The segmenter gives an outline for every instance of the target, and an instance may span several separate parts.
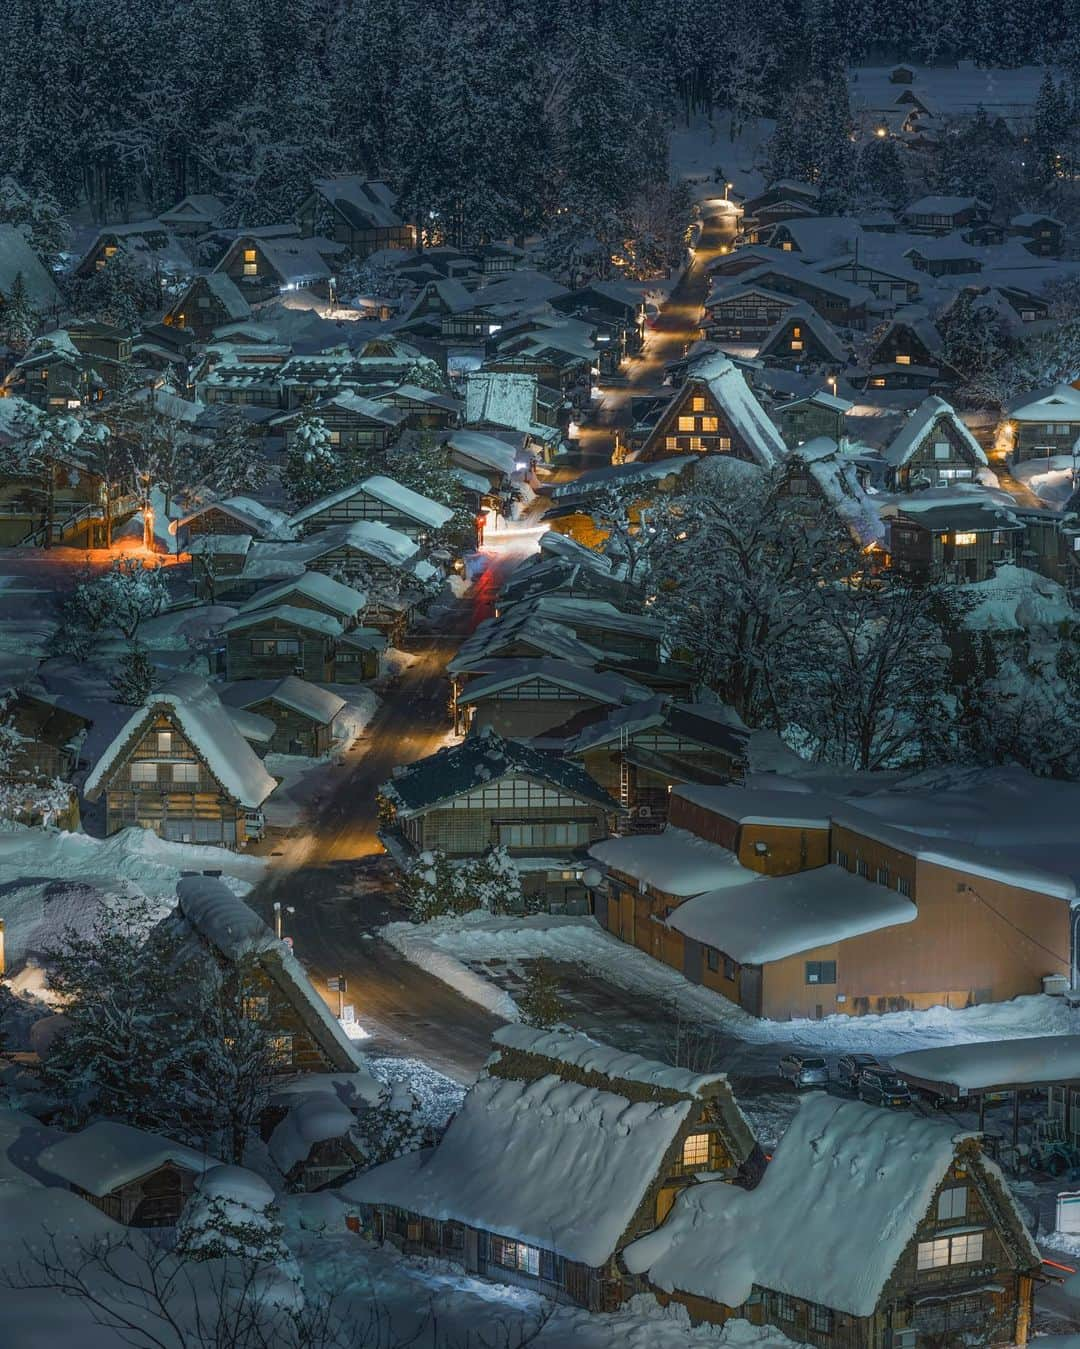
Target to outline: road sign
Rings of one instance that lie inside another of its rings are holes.
[[[354,1005],[347,1004],[343,1007],[341,1020],[348,1024],[355,1023],[356,1018]]]
[[[327,986],[329,991],[344,993],[347,989],[347,983],[346,976],[339,975],[328,979]]]

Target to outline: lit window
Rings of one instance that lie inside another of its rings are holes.
[[[678,448],[678,441],[676,436],[672,435],[665,436],[665,448],[669,450],[674,450]]]
[[[908,354],[896,354],[895,359],[895,363],[901,365],[910,365],[912,362],[912,357]]]
[[[340,444],[341,438],[341,433],[338,431],[329,431],[329,439],[331,444],[336,446]]]
[[[245,263],[252,263],[256,262],[257,256],[255,248],[244,249],[243,258]]]
[[[172,731],[159,731],[157,734],[157,752],[163,754],[168,754],[172,752]]]
[[[117,253],[117,246],[113,245],[107,245],[104,249],[104,256],[111,259]]]
[[[695,412],[703,412],[706,406],[706,402],[704,396],[694,396],[692,402],[692,410]]]
[[[954,542],[956,546],[972,546],[976,544],[978,535],[974,532],[956,532],[954,536]]]
[[[948,1220],[966,1217],[967,1188],[962,1186],[944,1190],[938,1195],[937,1216],[939,1220]]]
[[[781,246],[782,251],[793,251],[793,243],[790,241],[784,241]]]
[[[253,262],[245,262],[243,265],[243,276],[255,276],[257,273],[257,264]]]
[[[174,783],[196,784],[199,779],[199,763],[192,761],[185,761],[172,763],[172,779]]]
[[[875,377],[870,380],[870,386],[876,388],[884,388],[886,384],[886,381],[884,377]]]
[[[709,1135],[704,1133],[689,1135],[684,1142],[682,1156],[683,1166],[689,1168],[704,1168],[708,1166],[709,1160]]]
[[[520,1242],[512,1241],[497,1237],[490,1237],[490,1251],[493,1262],[504,1267],[539,1277],[540,1269],[540,1250]]]
[[[792,330],[792,334],[794,338],[800,338],[802,335],[801,331],[801,327],[795,326]]]
[[[704,433],[716,433],[719,428],[719,418],[716,416],[705,416],[701,418],[701,431]]]
[[[975,1232],[918,1243],[917,1268],[921,1271],[974,1262],[981,1260],[983,1253],[983,1232]]]
[[[136,762],[131,764],[130,774],[132,783],[149,784],[156,784],[157,778],[157,764],[153,762]]]
[[[705,447],[702,438],[698,436],[690,436],[689,447],[691,452],[696,453],[703,452]]]
[[[803,351],[803,341],[797,339],[793,339],[790,344],[792,351]]]
[[[717,441],[717,448],[721,451],[731,451],[731,441],[730,437],[720,436]]]
[[[678,430],[681,432],[691,432],[695,430],[695,417],[681,414],[678,418]]]
[[[293,1049],[294,1037],[290,1034],[281,1034],[272,1038],[270,1042],[273,1060],[280,1064],[291,1064],[293,1060]]]

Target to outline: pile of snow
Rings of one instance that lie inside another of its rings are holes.
[[[973,631],[1000,632],[1032,631],[1036,629],[1053,630],[1065,623],[1076,623],[1077,615],[1062,584],[1026,568],[1003,564],[997,567],[995,575],[981,582],[974,582],[964,588],[964,599],[975,603],[963,616],[964,626]]]
[[[106,839],[10,824],[0,827],[0,916],[4,921],[9,966],[56,943],[69,925],[86,932],[99,909],[150,899],[163,915],[172,908],[177,884],[182,874],[198,868],[220,872],[224,884],[242,894],[258,881],[266,865],[265,860],[210,846],[168,842],[146,829],[128,828]]]
[[[1075,489],[1073,455],[1060,454],[1039,457],[1015,465],[1012,469],[1013,476],[1029,487],[1031,491],[1050,507],[1063,508],[1073,496]]]
[[[315,1090],[301,1096],[275,1128],[268,1142],[270,1155],[282,1174],[287,1175],[297,1164],[306,1160],[315,1145],[335,1139],[343,1138],[351,1132],[356,1122],[353,1113],[332,1090]]]

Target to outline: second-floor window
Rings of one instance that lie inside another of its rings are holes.
[[[959,1186],[942,1190],[938,1196],[937,1213],[938,1219],[943,1221],[956,1219],[965,1217],[967,1212],[967,1187]]]
[[[917,1267],[919,1271],[929,1270],[980,1261],[983,1256],[983,1232],[973,1232],[919,1243],[917,1253]]]
[[[252,639],[251,644],[251,655],[275,656],[284,655],[298,655],[300,651],[300,643],[298,639],[290,638],[277,638],[273,639]]]

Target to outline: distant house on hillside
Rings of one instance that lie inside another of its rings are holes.
[[[219,227],[225,214],[225,204],[219,197],[209,194],[189,194],[167,210],[160,213],[158,219],[175,234],[182,237],[205,234]]]
[[[976,480],[980,468],[987,468],[987,456],[953,408],[940,397],[928,397],[912,413],[885,450],[892,485],[896,490],[908,491],[921,487],[936,487]]]
[[[0,294],[9,298],[17,277],[21,277],[26,296],[33,308],[41,315],[57,312],[61,303],[60,293],[49,273],[18,228],[9,224],[1,224],[0,229]]]
[[[262,833],[261,805],[278,785],[238,730],[211,685],[193,675],[178,675],[153,694],[147,704],[133,713],[101,755],[85,782],[84,794],[91,802],[106,797],[106,834],[133,825],[152,829],[163,838],[184,842],[221,844],[233,848]]]
[[[1020,395],[1006,406],[1005,425],[1012,435],[1012,458],[1017,462],[1072,453],[1080,435],[1080,390],[1069,384],[1060,384],[1053,387]]]
[[[244,321],[251,317],[251,307],[232,278],[223,272],[214,272],[193,279],[164,315],[165,325],[189,329],[198,341],[206,342],[217,328],[225,324]]]
[[[913,232],[944,235],[985,219],[990,212],[986,204],[973,197],[938,195],[931,195],[912,201],[901,213],[901,217]]]
[[[676,1198],[708,1175],[735,1187],[756,1182],[764,1161],[723,1073],[694,1073],[606,1047],[581,1034],[510,1025],[494,1033],[494,1052],[438,1146],[380,1165],[342,1188],[341,1198],[356,1210],[364,1232],[405,1252],[454,1260],[469,1272],[597,1311],[613,1311],[637,1290],[619,1266],[618,1254],[628,1242],[662,1224]]]

